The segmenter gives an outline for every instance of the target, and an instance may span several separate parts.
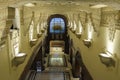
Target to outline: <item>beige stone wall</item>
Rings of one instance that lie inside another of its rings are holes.
[[[86,39],[87,35],[87,28],[89,27],[85,27],[81,36],[81,38],[78,38],[75,33],[73,33],[70,29],[68,32],[70,36],[71,39],[73,39],[74,45],[74,46],[77,50],[78,47],[81,51],[81,55],[84,63],[94,80],[119,80],[120,78],[120,66],[119,62],[120,56],[119,51],[120,53],[120,44],[119,46],[120,42],[120,37],[118,37],[120,34],[120,30],[118,29],[116,29],[115,34],[111,32],[110,34],[110,30],[108,26],[107,27],[99,26],[98,30],[96,32],[94,29],[92,39],[92,43],[91,47],[88,48],[84,45],[83,40],[84,39]],[[106,49],[115,55],[115,59],[116,63],[115,67],[107,67],[103,64],[101,62],[99,56],[100,52],[106,51],[104,50]],[[92,18],[97,20],[94,22],[99,23],[100,21],[100,12],[98,12],[94,10],[93,9],[94,18]],[[114,37],[113,41],[110,40],[111,35],[114,35]],[[81,17],[81,19],[85,19],[83,18]],[[110,48],[111,46],[111,50]]]
[[[12,64],[13,54],[11,50],[10,35],[10,33],[9,32],[7,33],[6,34],[2,32],[6,31],[4,30],[7,29],[9,31],[9,29],[10,28],[6,27],[6,22],[8,14],[7,13],[8,9],[7,8],[3,8],[2,10],[1,8],[0,17],[0,39],[5,35],[7,35],[7,38],[6,36],[4,40],[5,40],[6,42],[4,46],[5,47],[0,48],[0,78],[3,80],[18,80],[26,65],[29,59],[37,45],[39,44],[44,37],[45,36],[43,36],[39,38],[36,37],[37,35],[35,32],[35,35],[34,35],[36,39],[38,39],[38,40],[35,46],[31,47],[30,45],[29,38],[29,32],[28,34],[29,25],[31,21],[32,16],[32,12],[31,9],[26,9],[26,7],[23,11],[22,8],[19,10],[24,12],[19,12],[24,14],[20,15],[21,19],[24,19],[24,21],[21,20],[20,31],[19,29],[20,35],[20,52],[23,52],[27,54],[27,56],[23,64],[21,64],[18,66],[17,67]],[[36,24],[38,23],[39,16],[39,13],[37,13],[35,12],[35,13],[34,21],[35,25],[36,28]],[[0,40],[0,42],[3,41],[3,40]],[[11,22],[10,24],[12,24]],[[34,31],[36,32],[36,30]]]
[[[8,55],[7,44],[6,39],[2,40],[3,37],[6,36],[7,36],[6,31],[7,28],[6,27],[7,11],[7,8],[1,8],[0,11],[0,43],[3,43],[4,40],[5,43],[4,44],[0,46],[0,73],[1,71],[0,75],[1,79],[7,80],[8,78],[9,80],[9,68]],[[3,13],[4,13],[4,14],[3,15]],[[3,47],[2,48],[2,46],[3,46]]]
[[[101,9],[91,9],[88,4],[84,4],[76,5],[75,4],[71,5],[62,5],[62,8],[61,5],[53,4],[55,5],[41,5],[42,3],[41,4],[36,6],[36,8],[34,7],[29,7],[31,8],[25,7],[21,7],[20,10],[20,23],[21,21],[20,30],[20,51],[26,53],[27,55],[25,62],[17,67],[13,66],[12,63],[12,58],[13,60],[11,49],[10,40],[10,36],[9,29],[11,22],[8,21],[8,9],[7,7],[3,8],[0,8],[0,44],[1,42],[5,43],[2,48],[0,45],[0,79],[3,80],[18,80],[26,65],[33,51],[36,47],[41,41],[44,37],[43,34],[38,40],[36,45],[33,47],[30,46],[29,37],[29,27],[32,17],[32,12],[34,12],[34,24],[35,24],[34,28],[35,30],[39,20],[40,12],[42,15],[42,19],[40,21],[45,20],[43,19],[44,17],[43,16],[53,14],[62,14],[69,15],[76,14],[80,14],[80,19],[83,26],[83,30],[81,38],[77,38],[75,34],[76,33],[71,32],[70,30],[68,31],[71,39],[73,39],[75,49],[80,48],[83,61],[94,80],[119,80],[120,78],[120,66],[119,62],[120,56],[120,36],[120,30],[118,29],[116,29],[116,31],[114,35],[114,39],[112,43],[112,45],[111,44],[109,40],[110,34],[110,30],[106,27],[100,26],[101,13]],[[107,67],[101,63],[99,58],[98,56],[100,52],[104,51],[105,48],[108,49],[108,45],[109,46],[113,46],[114,50],[113,51],[116,55],[116,66],[114,67]],[[86,13],[92,13],[92,20],[94,25],[94,29],[92,39],[92,44],[90,48],[87,48],[83,43],[83,39],[86,39],[87,37],[86,17]],[[37,40],[37,36],[36,29],[34,32],[34,38],[36,38]],[[3,5],[5,4],[0,3]],[[7,4],[8,5],[11,3]],[[72,19],[74,18],[69,18]]]

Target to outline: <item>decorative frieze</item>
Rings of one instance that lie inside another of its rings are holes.
[[[7,35],[7,30],[8,28],[6,26],[6,21],[8,12],[7,14],[7,8],[1,8],[0,11],[0,41],[4,40]]]
[[[15,8],[9,7],[8,8],[8,19],[15,19]]]
[[[116,11],[102,11],[101,22],[101,26],[104,27],[108,27],[109,31],[109,35],[107,36],[109,36],[109,40],[113,41],[115,36],[116,29],[120,30],[120,22],[119,24],[120,18],[119,11],[118,10]]]
[[[101,26],[104,27],[113,27],[111,28],[115,27],[116,29],[120,29],[119,22],[119,11],[102,11],[101,16]]]

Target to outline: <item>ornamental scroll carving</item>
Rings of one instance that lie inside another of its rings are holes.
[[[3,8],[1,9],[0,10],[0,42],[4,40],[5,39],[6,39],[8,33],[9,27],[6,26],[6,22],[7,16],[8,15],[7,8]],[[4,13],[4,14],[3,15],[3,13]]]
[[[109,36],[109,40],[113,41],[115,36],[116,30],[117,29],[119,29],[120,31],[119,20],[119,11],[104,11],[103,13],[102,11],[101,22],[101,27],[108,27],[109,31],[109,35],[107,36]]]

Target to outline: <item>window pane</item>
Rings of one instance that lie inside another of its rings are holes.
[[[50,23],[50,33],[64,33],[65,31],[65,23],[63,19],[61,18],[53,18]]]

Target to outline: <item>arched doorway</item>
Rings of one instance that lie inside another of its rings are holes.
[[[54,14],[49,17],[48,18],[48,22],[47,20],[48,24],[48,35],[50,40],[65,40],[67,36],[67,26],[68,22],[66,16],[59,14]]]
[[[54,14],[50,16],[49,16],[47,20],[48,25],[47,34],[48,34],[47,37],[47,42],[45,42],[49,45],[51,43],[49,42],[55,40],[60,41],[64,41],[65,45],[64,48],[64,52],[67,53],[68,53],[67,50],[68,46],[67,45],[68,40],[66,39],[68,39],[67,34],[67,27],[68,21],[66,16],[64,15],[58,14]],[[49,51],[50,53],[50,45],[49,47],[48,45]]]

